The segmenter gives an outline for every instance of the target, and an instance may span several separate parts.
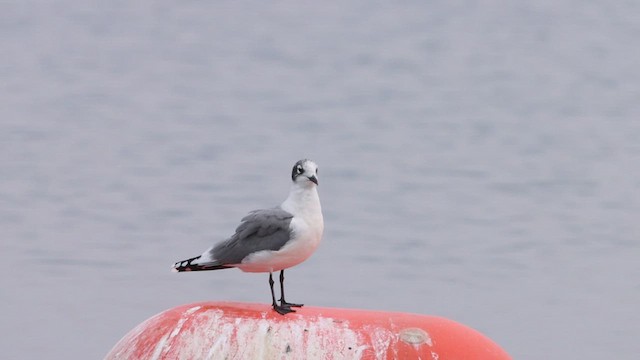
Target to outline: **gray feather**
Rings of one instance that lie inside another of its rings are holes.
[[[251,212],[241,220],[241,224],[237,228],[234,234],[228,239],[213,247],[210,252],[217,265],[234,264],[239,264],[248,255],[258,251],[267,250],[275,251],[280,249],[291,239],[291,232],[289,228],[293,215],[277,206],[277,208],[257,210]]]

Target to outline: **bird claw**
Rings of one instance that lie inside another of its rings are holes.
[[[280,302],[280,306],[283,307],[289,308],[294,307],[302,307],[305,305],[303,304],[291,303],[281,300]]]

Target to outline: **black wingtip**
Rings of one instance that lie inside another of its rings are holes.
[[[223,269],[232,268],[232,266],[221,265],[205,264],[193,264],[194,261],[201,258],[201,255],[193,258],[188,259],[177,262],[172,266],[172,271],[175,272],[201,271],[210,270],[216,270]]]

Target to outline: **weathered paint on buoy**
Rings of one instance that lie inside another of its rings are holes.
[[[123,337],[107,355],[105,359],[242,359],[419,359],[444,360],[448,359],[501,360],[512,359],[509,355],[491,340],[475,330],[450,320],[439,317],[402,313],[314,307],[301,307],[296,312],[282,316],[273,311],[269,305],[241,303],[215,302],[204,302],[180,306],[164,311],[143,322]]]

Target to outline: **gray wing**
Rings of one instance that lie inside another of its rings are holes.
[[[213,247],[210,251],[211,258],[218,264],[239,264],[246,256],[257,251],[268,250],[276,251],[283,247],[290,239],[291,235],[289,225],[293,217],[290,213],[279,208],[271,208],[273,209],[256,210],[251,212],[241,220],[241,224],[237,228],[234,235],[225,241]]]

